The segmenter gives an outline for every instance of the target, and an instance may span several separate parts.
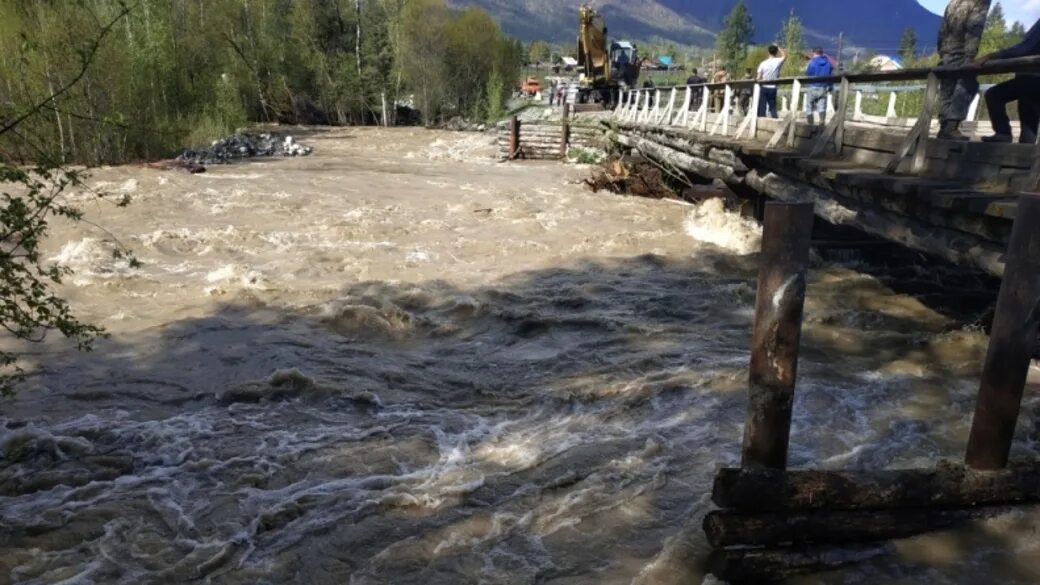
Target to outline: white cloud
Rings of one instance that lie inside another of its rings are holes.
[[[1002,4],[1005,10],[1008,20],[1017,20],[1021,22],[1028,28],[1040,18],[1040,0],[1004,0]]]

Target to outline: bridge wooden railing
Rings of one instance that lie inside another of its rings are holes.
[[[924,97],[917,120],[884,171],[897,174],[909,158],[911,174],[920,174],[926,165],[926,142],[930,137],[932,122],[939,108],[939,79],[965,75],[1040,74],[1040,57],[1026,57],[958,68],[927,68],[818,77],[783,78],[766,82],[750,80],[633,89],[622,93],[615,117],[621,122],[661,126],[683,127],[701,133],[751,140],[756,138],[759,120],[758,113],[762,85],[790,86],[792,98],[781,123],[767,144],[768,149],[783,145],[789,148],[794,146],[803,89],[812,84],[825,84],[837,86],[837,103],[828,110],[832,113],[813,144],[809,157],[820,157],[842,153],[844,135],[847,122],[868,121],[861,113],[862,94],[854,92],[853,85],[891,82],[926,81]],[[747,112],[737,112],[733,105],[737,89],[750,87],[752,92],[751,102]],[[1038,147],[1036,160],[1028,183],[1040,189],[1040,147]],[[724,105],[712,121],[711,106],[713,92],[722,92]],[[978,114],[977,98],[969,113],[972,119]],[[698,92],[701,96],[699,108],[691,110]],[[856,101],[853,116],[848,116],[851,99]],[[894,113],[895,103],[890,100],[889,114]]]

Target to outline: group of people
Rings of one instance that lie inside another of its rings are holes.
[[[1040,55],[1040,20],[1031,28],[1019,44],[984,56],[978,57],[979,47],[990,9],[991,0],[952,0],[947,7],[939,33],[938,46],[942,68],[962,68],[973,64],[982,65],[990,61]],[[983,138],[986,142],[1013,142],[1012,129],[1007,110],[1009,102],[1017,102],[1021,128],[1019,143],[1036,144],[1040,122],[1040,74],[1025,73],[992,87],[984,95],[994,134]],[[970,138],[961,132],[961,125],[966,120],[969,107],[980,89],[976,75],[941,76],[940,83],[940,139],[966,141]],[[758,67],[753,78],[761,83],[758,116],[776,118],[779,114],[777,106],[778,92],[777,85],[769,82],[779,79],[787,58],[786,52],[775,44],[768,48],[768,56]],[[810,124],[814,124],[817,115],[820,121],[825,120],[832,84],[823,81],[808,84],[805,101],[805,113]],[[822,48],[815,48],[809,57],[805,72],[807,77],[829,77],[835,74],[833,60],[825,54]],[[709,83],[722,84],[732,79],[723,66],[717,69],[710,80],[702,77],[695,68],[685,83],[692,86]],[[751,99],[751,88],[741,88],[736,96],[741,109],[747,112]],[[726,106],[723,92],[716,90],[711,93],[713,110],[719,112]],[[703,96],[695,91],[691,105],[692,109],[700,109]],[[750,69],[745,79],[753,79]]]
[[[1040,20],[1033,26],[1019,44],[1000,51],[978,57],[979,48],[990,9],[991,0],[952,0],[947,8],[939,31],[938,46],[942,67],[959,68],[974,64],[981,65],[994,60],[1040,55]],[[1033,74],[1019,74],[1014,78],[999,84],[988,90],[984,96],[994,132],[992,136],[984,137],[982,141],[1008,143],[1013,141],[1012,130],[1006,106],[1013,101],[1017,102],[1021,126],[1019,143],[1032,144],[1037,143],[1037,128],[1040,121],[1040,76]],[[970,138],[961,132],[961,125],[966,119],[970,105],[979,91],[979,83],[975,75],[945,76],[940,79],[940,139],[966,141]]]
[[[780,78],[787,56],[784,50],[775,44],[767,48],[769,57],[760,64],[756,72],[748,69],[743,80],[756,80],[762,82],[774,81]],[[811,123],[814,111],[820,113],[822,118],[826,111],[828,94],[831,85],[823,83],[809,84],[806,105],[806,113]],[[760,85],[760,94],[757,116],[775,118],[779,116],[778,103],[778,89],[776,84],[764,83]],[[833,71],[830,59],[824,55],[822,48],[817,48],[810,57],[806,71],[809,77],[824,77],[832,75]],[[710,80],[700,76],[697,69],[693,70],[691,76],[686,80],[686,84],[692,86],[710,83],[723,84],[732,80],[726,67],[719,67]],[[746,112],[750,109],[753,95],[750,86],[741,86],[734,96],[741,111]],[[724,92],[716,90],[712,94],[713,110],[719,112],[724,106]],[[701,107],[702,96],[695,93],[690,107],[697,109]]]

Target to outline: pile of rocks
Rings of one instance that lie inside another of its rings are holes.
[[[213,142],[209,148],[198,150],[186,149],[177,157],[178,161],[198,165],[227,164],[237,159],[278,156],[307,156],[314,150],[310,147],[303,146],[296,142],[292,136],[282,136],[276,133],[264,133],[260,134],[244,133],[238,133]]]

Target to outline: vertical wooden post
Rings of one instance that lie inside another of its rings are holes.
[[[752,100],[750,106],[750,110],[747,114],[751,120],[751,140],[753,141],[757,140],[758,122],[758,114],[761,97],[761,85],[756,82],[753,87],[753,91]]]
[[[521,124],[519,119],[517,116],[513,116],[510,120],[510,130],[509,153],[508,160],[513,160],[519,155],[520,147],[520,128]]]
[[[1018,417],[1025,383],[1040,324],[1040,229],[1040,194],[1021,195],[1006,257],[1005,269],[990,338],[990,342],[968,445],[966,462],[970,467],[981,470],[998,470],[1006,467]]]
[[[570,137],[570,106],[564,104],[562,116],[562,120],[560,154],[561,158],[566,159]]]
[[[847,77],[842,77],[837,107],[835,111],[836,131],[834,142],[837,156],[840,156],[843,151],[843,147],[846,123],[850,90],[850,84]]]
[[[750,370],[749,399],[743,444],[743,467],[786,469],[792,408],[794,395],[811,237],[814,219],[814,203],[767,203],[764,215],[764,227]]]
[[[929,75],[922,109],[917,122],[884,170],[886,174],[892,174],[898,171],[902,163],[907,156],[914,153],[913,172],[918,173],[922,170],[926,161],[926,152],[933,112],[938,101],[939,78],[933,71]]]
[[[793,84],[792,97],[793,108],[790,117],[790,123],[787,136],[787,147],[793,148],[796,140],[797,120],[802,90],[800,81],[796,79]]]
[[[708,115],[710,111],[711,91],[706,84],[703,88],[701,112],[702,114],[700,120],[700,126],[699,130],[703,133],[708,131]]]

